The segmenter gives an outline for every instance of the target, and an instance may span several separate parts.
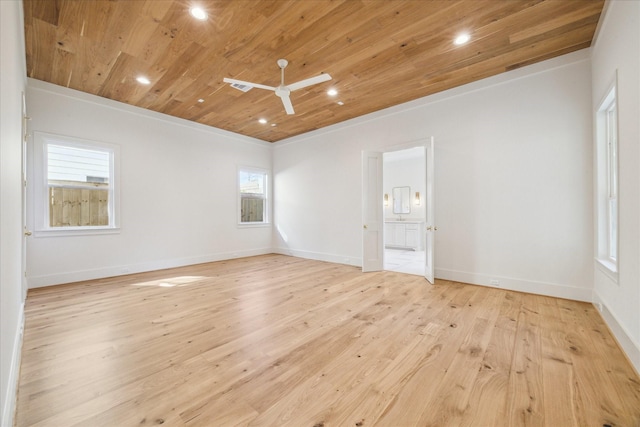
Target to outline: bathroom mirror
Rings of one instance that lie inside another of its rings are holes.
[[[393,214],[406,214],[410,213],[410,187],[393,187]]]

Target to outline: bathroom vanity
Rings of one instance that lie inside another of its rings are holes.
[[[421,231],[424,226],[424,222],[413,220],[385,220],[385,247],[390,248],[396,248],[411,249],[417,251],[423,250],[422,235]]]

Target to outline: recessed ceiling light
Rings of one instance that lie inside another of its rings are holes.
[[[454,44],[459,45],[461,45],[467,43],[470,39],[470,35],[466,33],[465,33],[458,35],[454,41]]]
[[[263,118],[260,118],[258,121],[260,122],[258,123],[265,124],[267,123],[267,120]]]
[[[344,106],[344,102],[340,101],[338,101],[337,104],[342,106],[343,104]]]
[[[204,9],[203,9],[199,7],[192,7],[190,10],[190,14],[195,18],[199,20],[206,20],[207,18],[207,14]]]
[[[143,76],[139,76],[135,79],[140,83],[145,85],[149,85],[150,84],[150,80],[147,77]]]
[[[327,94],[330,96],[334,96],[338,94],[336,93],[338,93],[336,89],[331,89],[327,91]]]
[[[201,98],[196,102],[200,103],[204,103],[204,99]]]

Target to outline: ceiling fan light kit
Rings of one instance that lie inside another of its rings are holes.
[[[297,82],[289,85],[285,85],[284,80],[284,71],[288,64],[287,59],[280,59],[276,62],[281,71],[281,82],[278,87],[274,87],[235,79],[226,78],[222,79],[225,83],[229,83],[232,87],[246,92],[252,88],[258,88],[273,91],[281,100],[287,114],[292,116],[295,112],[290,97],[290,93],[297,90],[313,85],[327,81],[332,79],[330,75],[325,73],[320,75],[303,80]]]

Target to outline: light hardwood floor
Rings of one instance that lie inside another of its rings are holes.
[[[442,281],[431,287],[422,277],[392,272],[366,273],[354,267],[276,255],[268,255],[33,290],[29,292],[25,310],[26,322],[16,421],[16,426],[233,426],[237,425],[292,426],[640,426],[640,381],[591,304]]]

